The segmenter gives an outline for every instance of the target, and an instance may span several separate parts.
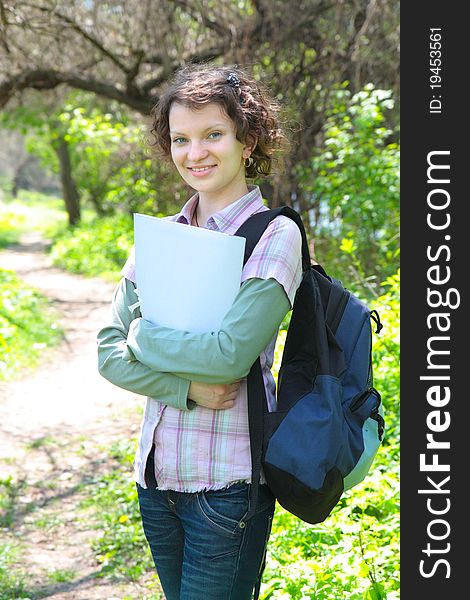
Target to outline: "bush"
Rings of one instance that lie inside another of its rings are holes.
[[[399,598],[399,457],[398,436],[399,414],[399,293],[400,275],[399,271],[383,284],[389,290],[374,302],[373,308],[378,310],[384,327],[380,335],[374,337],[374,385],[382,394],[386,424],[384,440],[369,474],[362,483],[345,493],[340,502],[323,524],[312,525],[302,522],[277,505],[268,549],[266,569],[261,590],[262,600],[299,600],[303,599],[328,600],[335,598],[355,600],[393,600]],[[280,351],[273,367],[279,366]]]
[[[315,151],[310,167],[297,166],[301,185],[308,198],[307,202],[311,208],[309,215],[304,214],[305,222],[312,226],[317,260],[335,277],[341,280],[349,288],[362,288],[366,295],[370,289],[381,294],[380,282],[394,273],[398,264],[399,246],[399,165],[400,149],[397,140],[400,131],[387,129],[386,123],[394,104],[391,90],[375,89],[372,84],[366,85],[363,90],[353,94],[345,82],[337,89],[332,90],[333,105],[322,128],[323,145]],[[353,253],[355,260],[351,261]]]
[[[63,200],[54,196],[34,191],[19,190],[18,199],[10,199],[4,203],[0,203],[0,248],[18,242],[21,233],[35,231],[40,232],[47,237],[51,235],[59,229],[63,229],[66,221],[66,214],[63,208]]]
[[[51,253],[54,264],[70,271],[90,276],[102,276],[112,280],[116,279],[120,270],[127,258],[133,242],[133,225],[129,215],[120,215],[95,219],[88,223],[83,223],[76,227],[57,234],[54,238]]]
[[[0,214],[0,249],[7,246],[18,242],[21,231],[24,225],[25,219],[23,215],[18,215],[10,211],[6,212],[2,211]]]

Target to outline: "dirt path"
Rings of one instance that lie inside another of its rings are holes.
[[[79,512],[78,504],[85,494],[76,487],[91,480],[111,466],[102,449],[116,440],[134,438],[140,421],[143,399],[113,386],[98,374],[96,366],[96,333],[107,318],[113,285],[102,280],[76,276],[53,267],[43,249],[45,244],[36,233],[23,236],[20,244],[0,252],[0,267],[14,270],[26,283],[37,288],[51,299],[61,315],[59,322],[65,333],[65,340],[57,349],[47,352],[41,366],[35,371],[14,382],[0,385],[0,479],[12,477],[12,526],[0,532],[0,542],[11,543],[19,548],[19,563],[28,574],[27,589],[32,598],[50,598],[56,600],[106,600],[150,598],[145,583],[135,584],[94,578],[99,569],[90,547],[90,541],[95,533]],[[152,597],[160,598],[156,591]]]

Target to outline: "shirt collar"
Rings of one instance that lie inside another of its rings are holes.
[[[216,230],[232,235],[249,216],[264,208],[264,204],[259,186],[252,185],[248,185],[248,193],[211,216],[208,220],[206,228]],[[198,193],[196,193],[185,204],[175,219],[177,222],[190,224],[199,198]]]

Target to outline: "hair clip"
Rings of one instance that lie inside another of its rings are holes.
[[[228,84],[232,87],[240,87],[241,83],[238,77],[235,73],[231,72],[227,76],[226,80]]]
[[[241,84],[240,80],[236,74],[232,72],[230,72],[227,77],[226,80],[229,86],[236,90],[237,93],[239,98],[240,104],[244,104],[244,100],[241,94]]]

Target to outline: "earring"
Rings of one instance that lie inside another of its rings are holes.
[[[251,156],[244,159],[244,164],[246,168],[248,168],[252,166],[253,162],[254,162],[252,157]],[[247,162],[248,160],[248,164]]]

